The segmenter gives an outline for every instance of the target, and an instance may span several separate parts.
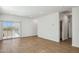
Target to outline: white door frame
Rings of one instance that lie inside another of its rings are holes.
[[[1,27],[3,27],[2,23],[4,22],[8,22],[6,21],[0,21],[0,27],[2,35],[0,35],[1,36],[0,40],[3,40],[3,28]],[[22,25],[20,21],[8,21],[10,22],[19,23],[20,25],[20,37],[22,37]]]

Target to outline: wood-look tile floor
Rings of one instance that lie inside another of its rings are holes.
[[[20,38],[16,39],[14,39],[2,40],[0,42],[0,52],[3,53],[79,53],[79,48],[76,48],[71,46],[71,41],[70,43],[71,40],[64,41],[60,43],[58,43],[48,40],[36,37],[30,37],[26,38],[18,39]]]

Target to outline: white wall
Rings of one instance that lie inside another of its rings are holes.
[[[27,20],[23,19],[25,20],[22,20],[22,35],[25,37],[30,36],[37,35],[35,27],[35,25],[32,20],[30,20],[26,19]]]
[[[32,36],[37,34],[35,30],[35,25],[32,19],[28,19],[25,17],[16,16],[12,15],[4,14],[2,15],[0,15],[0,21],[9,21],[20,22],[21,24],[21,33],[22,37]]]
[[[72,9],[72,46],[79,47],[79,7],[76,7]]]
[[[0,40],[2,40],[2,25],[0,21]]]
[[[38,20],[38,36],[43,38],[48,39],[54,41],[59,42],[60,38],[60,34],[59,21],[60,21],[59,18],[59,13],[54,13],[40,18]]]
[[[38,27],[38,19],[34,19],[32,20],[33,22],[34,31],[35,35],[37,35]]]

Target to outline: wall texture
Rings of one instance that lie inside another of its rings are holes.
[[[22,33],[23,37],[31,36],[36,35],[37,35],[35,27],[36,25],[32,22],[34,21],[26,19],[25,21],[25,19],[23,20],[22,21]]]
[[[59,21],[59,13],[54,13],[40,18],[38,20],[38,36],[43,38],[48,39],[54,41],[59,42],[60,38],[60,30],[59,25],[60,27],[59,23],[60,19]]]
[[[76,47],[79,47],[79,7],[76,7],[72,9],[72,45]]]

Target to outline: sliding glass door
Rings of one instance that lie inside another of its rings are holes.
[[[20,37],[21,35],[21,26],[20,22],[15,22],[9,21],[6,21],[2,22],[2,39],[7,39]]]

